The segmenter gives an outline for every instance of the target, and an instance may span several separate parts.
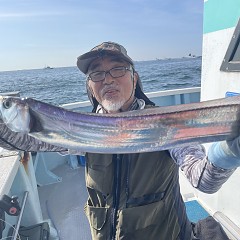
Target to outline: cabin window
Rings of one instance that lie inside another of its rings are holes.
[[[230,72],[240,72],[240,18],[239,20],[235,30],[232,38],[226,53],[221,66],[220,69],[221,71]]]

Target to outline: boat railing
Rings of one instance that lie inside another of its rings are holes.
[[[7,96],[20,97],[20,91],[13,91],[11,92],[1,92],[0,95],[3,96]]]
[[[188,88],[178,89],[168,90],[153,92],[146,93],[147,96],[158,106],[165,106],[181,104],[196,102],[200,102],[200,92],[201,88],[199,87],[194,87],[192,88]],[[78,110],[90,112],[91,110],[91,105],[90,101],[81,101],[83,102],[78,102],[60,105],[63,107],[70,110]]]

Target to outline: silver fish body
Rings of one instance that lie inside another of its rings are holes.
[[[13,101],[8,101],[3,99],[6,99],[0,95],[0,102],[2,102],[2,104],[0,104],[0,110],[2,117],[2,119],[6,125],[7,126],[11,129],[16,132],[27,133],[30,131],[30,117],[28,109],[28,105],[25,105],[20,102],[17,103]]]
[[[52,145],[32,137],[27,134],[30,130],[30,116],[29,111],[27,105],[14,105],[14,102],[8,100],[0,96],[0,117],[0,147],[12,151],[22,151],[35,152],[39,151],[61,152],[65,154],[68,149],[57,146]]]
[[[132,153],[165,150],[188,143],[201,143],[219,141],[238,135],[240,106],[240,96],[203,102],[165,107],[160,107],[115,114],[105,114],[83,113],[71,111],[39,101],[29,98],[22,99],[11,97],[2,97],[0,102],[2,115],[3,120],[12,131],[21,131],[36,139],[58,147],[79,151],[99,153]],[[15,126],[17,119],[21,122],[28,118],[31,120],[21,129]],[[18,114],[11,123],[11,116],[10,111],[15,112],[12,108],[18,108]],[[4,105],[10,106],[7,110]]]

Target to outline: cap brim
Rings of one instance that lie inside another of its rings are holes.
[[[97,51],[91,51],[84,54],[78,57],[77,62],[77,67],[85,74],[87,73],[90,63],[99,57],[101,57],[104,55],[114,55],[118,56],[128,62],[133,65],[133,63],[132,59],[127,57],[121,53],[120,52],[116,52],[109,50],[104,50],[100,51],[96,50]]]

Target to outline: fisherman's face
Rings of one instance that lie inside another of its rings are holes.
[[[102,81],[95,82],[90,79],[88,80],[88,84],[92,94],[96,99],[103,107],[107,112],[115,113],[120,111],[126,111],[132,103],[134,99],[134,96],[137,79],[137,76],[130,67],[131,70],[127,70],[124,76],[115,78],[113,78],[108,72],[105,77]],[[88,74],[98,71],[108,71],[113,68],[117,67],[121,67],[123,66],[129,68],[130,64],[124,61],[113,56],[105,56],[105,57],[97,59],[91,63],[90,68],[89,66]]]

